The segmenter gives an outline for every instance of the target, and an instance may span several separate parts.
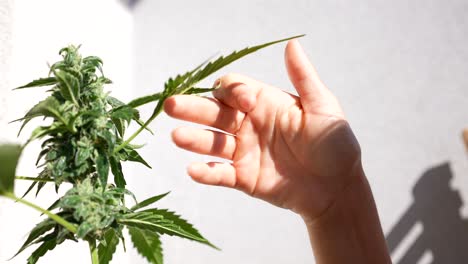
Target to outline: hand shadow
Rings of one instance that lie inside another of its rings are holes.
[[[463,263],[468,263],[468,221],[461,218],[459,211],[463,204],[459,193],[455,190],[450,189],[449,183],[452,177],[452,173],[448,163],[444,163],[426,171],[417,182],[413,188],[413,195],[414,201],[397,223],[387,235],[386,238],[390,252],[393,254],[414,226],[418,223],[422,224],[423,229],[421,233],[403,254],[403,255],[397,263],[402,264],[417,263],[423,256],[428,251],[432,253],[432,263],[448,263],[452,264]]]

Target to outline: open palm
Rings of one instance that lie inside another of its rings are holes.
[[[291,40],[286,47],[285,58],[289,76],[299,95],[295,96],[273,87],[241,75],[229,74],[219,79],[220,88],[214,91],[214,99],[187,95],[177,95],[166,100],[165,111],[173,117],[209,126],[222,131],[208,130],[184,127],[176,129],[173,134],[173,140],[180,147],[198,153],[220,157],[233,161],[226,163],[215,162],[191,164],[187,172],[195,181],[206,184],[232,187],[281,207],[290,209],[300,214],[307,212],[308,215],[319,216],[328,208],[337,196],[351,181],[354,169],[360,166],[360,148],[344,117],[343,113],[336,99],[320,81],[313,67],[307,59],[297,40]]]

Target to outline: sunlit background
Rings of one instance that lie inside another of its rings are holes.
[[[394,263],[466,263],[468,248],[468,207],[464,205],[468,198],[468,161],[460,135],[462,128],[468,125],[468,2],[463,0],[328,1],[308,0],[165,1],[151,0],[129,1],[103,0],[99,1],[83,0],[0,0],[0,140],[24,142],[30,130],[17,140],[17,124],[6,124],[11,120],[20,117],[45,94],[40,90],[10,91],[15,87],[47,74],[47,62],[52,63],[59,59],[57,50],[68,44],[82,44],[82,53],[100,56],[104,61],[104,73],[115,82],[109,89],[124,101],[161,90],[166,79],[190,69],[213,55],[222,54],[250,45],[304,33],[308,35],[300,40],[324,81],[339,99],[362,146],[365,171],[371,184]],[[222,251],[174,237],[163,237],[165,263],[174,264],[184,263],[201,264],[314,263],[305,227],[298,216],[232,190],[197,185],[186,174],[185,168],[191,161],[210,160],[178,149],[170,142],[170,131],[183,123],[163,116],[152,125],[155,135],[144,134],[137,142],[149,142],[141,153],[153,167],[153,171],[140,166],[126,166],[125,171],[129,180],[129,187],[140,199],[170,190],[171,194],[159,205],[175,210],[189,220]],[[0,263],[24,263],[30,250],[7,262],[21,245],[29,230],[41,219],[38,213],[0,197]],[[239,72],[291,92],[295,92],[288,80],[283,62],[284,43],[264,50],[230,66],[203,84],[209,87],[216,77],[228,72]],[[45,256],[39,263],[90,263],[87,244],[66,242]],[[18,171],[19,175],[35,176],[34,162],[40,147],[36,143],[24,154]],[[127,254],[120,245],[113,263],[146,263],[127,242]],[[36,199],[32,194],[27,198],[45,206],[57,197],[44,191]],[[20,183],[16,192],[21,193],[28,186]],[[149,115],[152,108],[143,108],[142,115]],[[53,194],[53,185],[47,188]]]

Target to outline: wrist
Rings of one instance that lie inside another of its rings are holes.
[[[385,239],[382,232],[377,211],[370,187],[363,171],[362,166],[359,165],[356,169],[355,173],[346,187],[320,216],[312,218],[307,215],[302,215],[308,229],[314,253],[318,263],[391,263],[386,246]]]

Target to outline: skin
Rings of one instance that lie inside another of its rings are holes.
[[[285,48],[285,62],[289,77],[298,94],[292,95],[274,87],[239,74],[229,74],[220,78],[215,85],[221,87],[213,92],[214,98],[185,95],[178,95],[167,99],[164,107],[167,114],[172,117],[212,127],[222,131],[185,127],[173,130],[172,139],[178,147],[197,153],[219,157],[232,161],[224,163],[216,162],[191,164],[188,168],[188,174],[198,183],[234,188],[277,206],[292,210],[303,218],[308,230],[314,255],[318,263],[391,263],[386,247],[373,197],[362,168],[360,147],[336,98],[321,81],[297,40],[291,40]]]

